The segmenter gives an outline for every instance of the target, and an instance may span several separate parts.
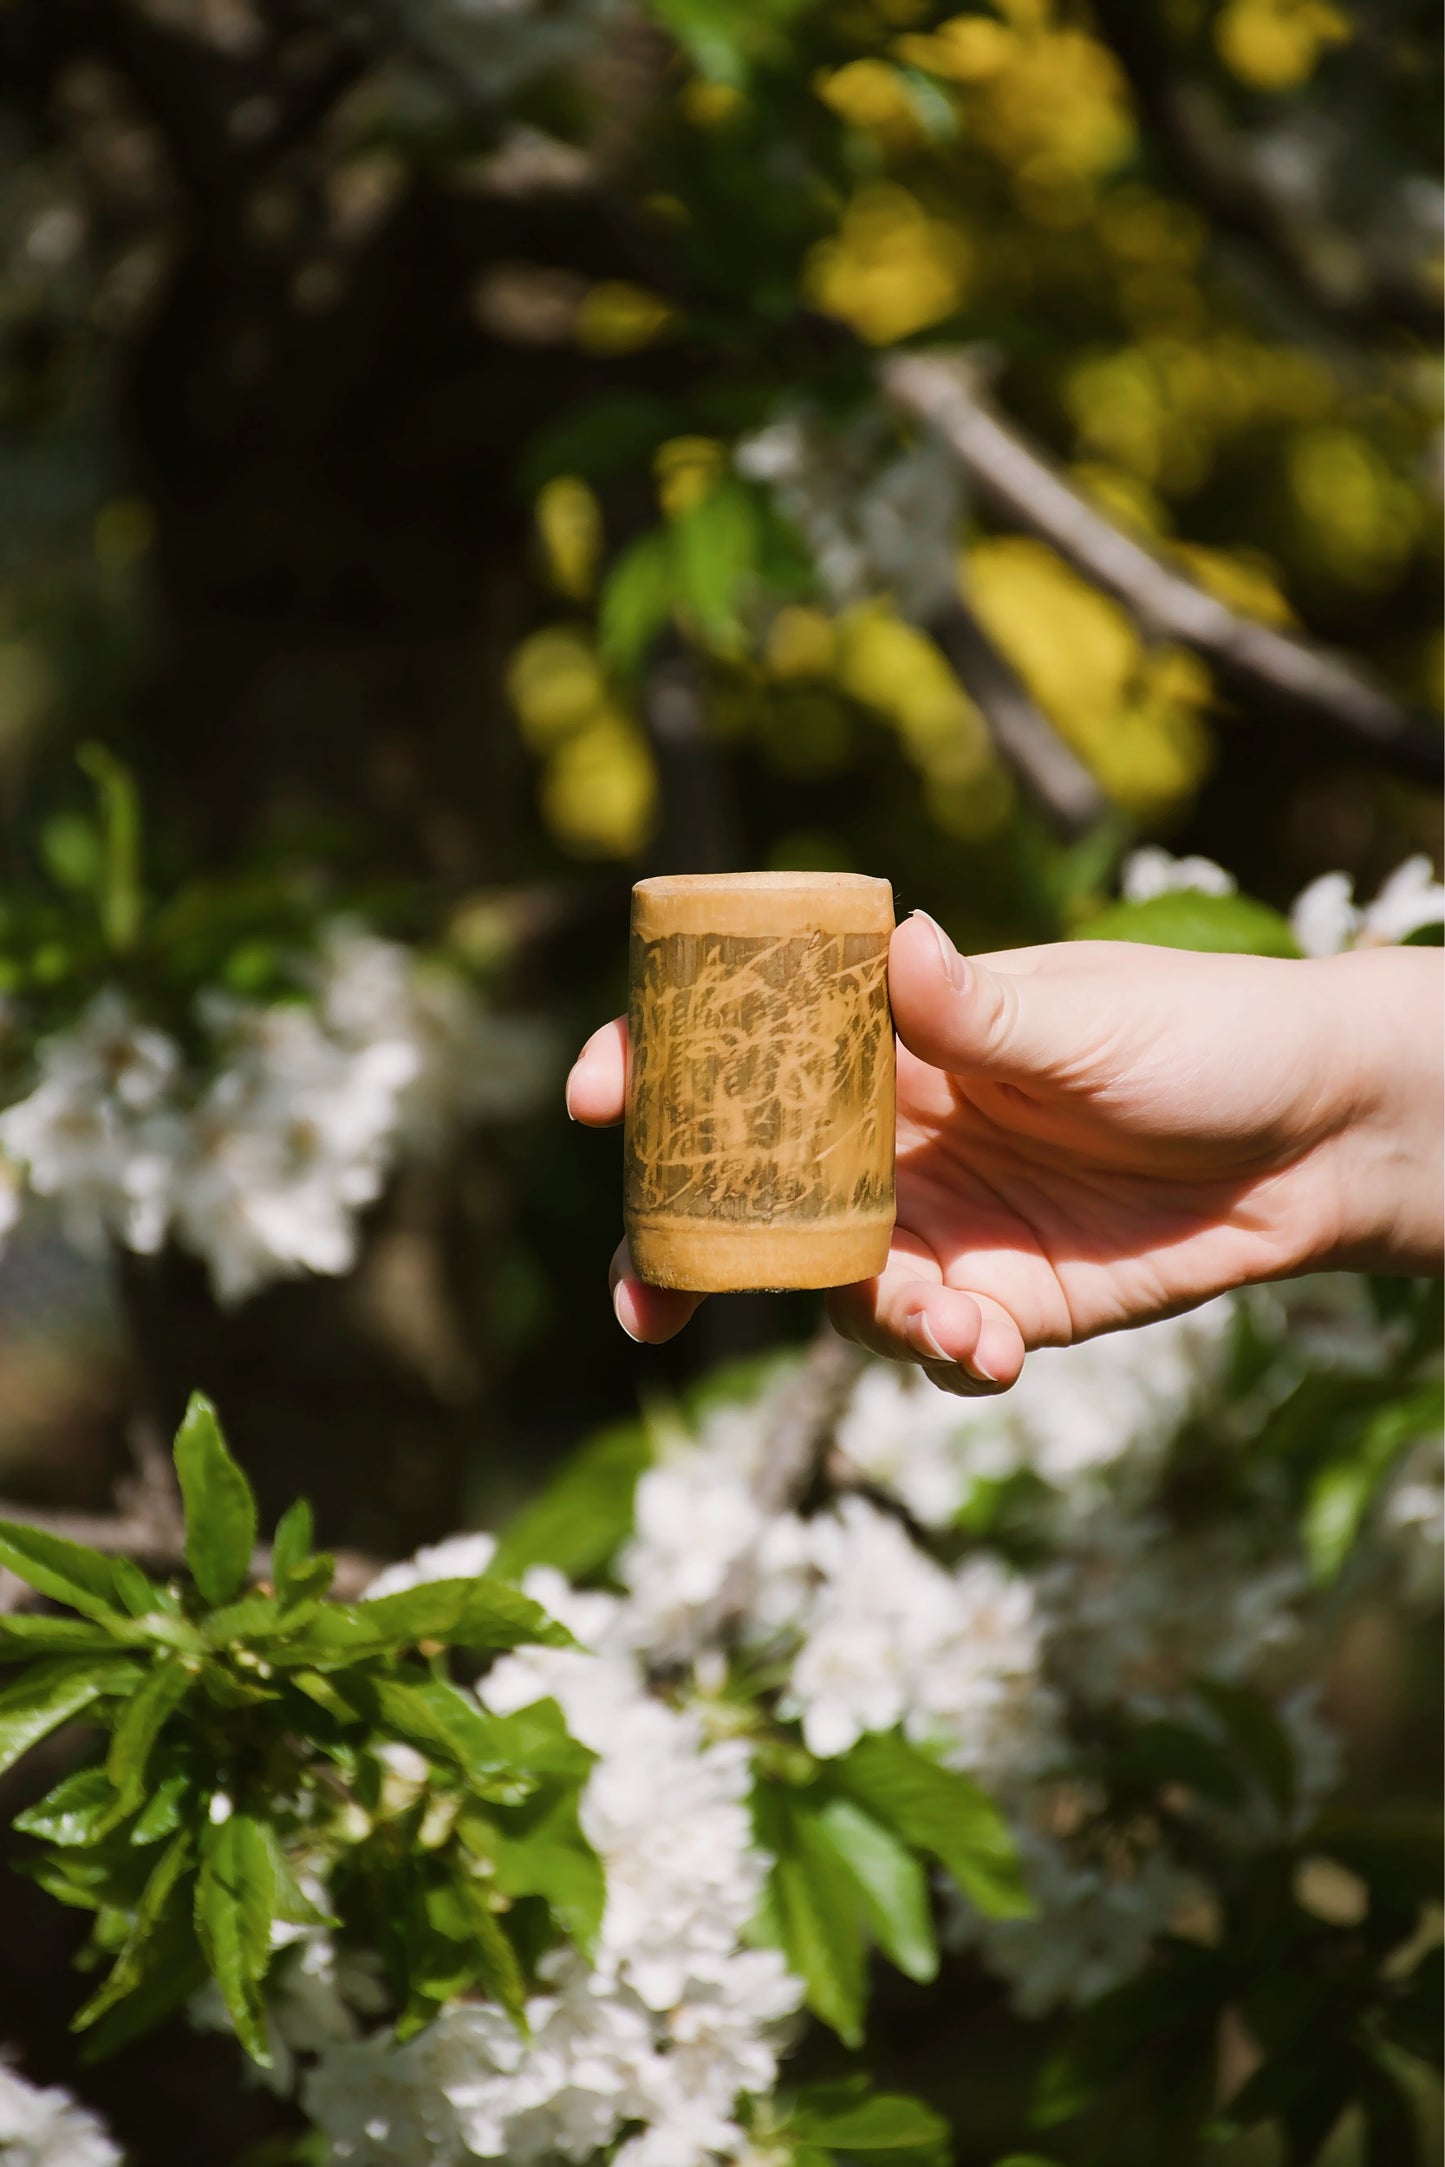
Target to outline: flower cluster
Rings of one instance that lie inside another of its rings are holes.
[[[342,1274],[356,1262],[359,1214],[377,1199],[398,1157],[437,1150],[465,1120],[514,1110],[534,1094],[541,1066],[538,1036],[523,1023],[490,1015],[457,977],[348,922],[327,928],[316,956],[300,969],[300,999],[263,1005],[208,989],[197,998],[191,1022],[203,1052],[193,1058],[116,987],[97,994],[73,1026],[41,1042],[35,1088],[0,1115],[0,1148],[24,1169],[31,1191],[58,1200],[69,1236],[93,1250],[109,1239],[148,1255],[173,1238],[205,1260],[220,1300],[238,1302],[272,1279],[307,1272]]]
[[[596,1951],[558,1949],[542,1960],[540,1989],[527,2002],[525,2039],[495,2005],[456,2003],[417,2038],[399,2046],[386,2031],[324,2048],[304,2086],[306,2107],[348,2167],[446,2167],[467,2159],[586,2160],[631,2130],[615,2159],[625,2167],[682,2167],[736,2154],[743,2138],[733,2115],[737,2097],[768,2093],[801,1989],[776,1951],[748,1946],[745,1936],[761,1899],[769,1861],[754,1841],[747,1799],[753,1777],[746,1743],[714,1732],[705,1702],[677,1708],[652,1695],[627,1629],[626,1604],[604,1593],[578,1593],[551,1569],[537,1568],[524,1583],[584,1644],[579,1650],[530,1649],[501,1660],[481,1688],[484,1705],[501,1714],[555,1698],[573,1734],[598,1755],[583,1798],[582,1827],[606,1869],[607,1899]],[[442,1545],[376,1583],[381,1593],[487,1562],[491,1545],[476,1537]]]
[[[121,2152],[94,2114],[76,2103],[62,2088],[36,2088],[0,2059],[0,2155],[9,2167],[121,2167]]]

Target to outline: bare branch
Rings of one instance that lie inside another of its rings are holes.
[[[165,1573],[180,1569],[185,1562],[182,1531],[165,1520],[160,1523],[147,1511],[129,1509],[112,1515],[40,1508],[0,1499],[0,1518],[85,1545],[108,1556],[124,1556],[148,1570]],[[383,1561],[357,1551],[336,1551],[335,1594],[346,1601],[358,1597],[383,1568]],[[19,1608],[19,1600],[30,1596],[29,1588],[7,1573],[0,1591],[0,1609]],[[262,1544],[254,1551],[250,1569],[255,1580],[270,1577],[271,1547]]]
[[[1445,767],[1440,735],[1335,657],[1303,641],[1239,615],[1112,523],[1078,494],[1016,430],[987,409],[956,357],[900,353],[882,365],[883,388],[903,409],[933,425],[970,472],[977,489],[1007,520],[1045,539],[1089,579],[1124,603],[1149,631],[1191,648],[1210,664],[1222,689],[1252,710],[1326,725],[1337,735],[1422,778],[1437,778]]]
[[[1070,837],[1089,830],[1106,812],[1109,804],[1097,781],[1043,713],[1008,660],[993,643],[972,611],[958,600],[930,619],[927,630],[984,716],[998,750],[1060,830]]]

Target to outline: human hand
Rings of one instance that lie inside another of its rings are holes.
[[[1180,1311],[1229,1288],[1329,1266],[1438,1271],[1441,1236],[1441,957],[1423,949],[1376,950],[1309,963],[1084,941],[963,960],[932,920],[917,913],[894,932],[888,980],[898,1038],[897,1221],[887,1267],[878,1278],[831,1292],[828,1305],[837,1328],[880,1354],[919,1363],[946,1390],[993,1392],[1014,1382],[1031,1347],[1063,1344]],[[568,1112],[590,1126],[619,1121],[625,1098],[626,1024],[620,1018],[588,1039],[567,1081]],[[702,1297],[649,1287],[634,1275],[624,1243],[611,1266],[615,1312],[632,1338],[657,1343],[679,1331]]]

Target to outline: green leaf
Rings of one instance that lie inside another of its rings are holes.
[[[0,1615],[0,1662],[16,1662],[44,1655],[87,1654],[106,1655],[115,1653],[118,1644],[136,1644],[143,1636],[126,1633],[123,1639],[100,1626],[85,1620],[17,1613]]]
[[[457,1835],[468,1851],[488,1869],[502,1893],[514,1899],[536,1897],[546,1903],[562,1930],[588,1955],[594,1946],[605,1906],[606,1887],[603,1866],[582,1832],[579,1815],[581,1779],[571,1775],[545,1777],[533,1795],[515,1807],[485,1809],[469,1802],[457,1819]]]
[[[158,1662],[126,1705],[115,1728],[106,1762],[106,1771],[118,1791],[123,1811],[130,1812],[142,1802],[150,1754],[163,1727],[195,1682],[193,1673],[176,1660]]]
[[[204,1600],[217,1607],[232,1600],[245,1584],[257,1538],[257,1509],[250,1485],[227,1449],[214,1407],[202,1394],[193,1392],[175,1441],[175,1463],[185,1506],[187,1563]]]
[[[862,2041],[865,1986],[865,1951],[854,1879],[819,1826],[817,1813],[779,1789],[756,1795],[760,1839],[775,1857],[769,1887],[778,1940],[792,1970],[804,1982],[808,2005],[850,2047]]]
[[[164,1598],[158,1586],[128,1558],[122,1556],[112,1560],[112,1574],[117,1594],[126,1612],[138,1619],[148,1616],[162,1607]]]
[[[390,1652],[430,1639],[458,1646],[479,1646],[503,1650],[526,1644],[574,1648],[574,1637],[530,1598],[500,1580],[487,1576],[431,1581],[345,1609],[338,1604],[327,1611],[312,1636],[324,1638],[334,1630],[343,1644],[354,1637],[356,1647],[371,1642],[378,1652]]]
[[[990,1917],[1026,1917],[1034,1909],[1022,1873],[1014,1840],[1002,1813],[970,1778],[942,1767],[897,1735],[875,1734],[866,1737],[831,1767],[832,1778],[874,1818],[893,1830],[909,1847],[935,1857],[979,1910]]]
[[[138,1679],[143,1674],[133,1665],[114,1660],[98,1664],[72,1658],[38,1663],[0,1694],[0,1773],[9,1768],[43,1738],[104,1695]]]
[[[278,1523],[272,1547],[271,1576],[278,1601],[285,1607],[297,1594],[314,1592],[308,1584],[296,1585],[298,1573],[311,1558],[314,1534],[312,1510],[306,1499],[298,1499],[289,1507]]]
[[[823,1802],[817,1813],[817,1827],[847,1870],[853,1882],[865,1922],[881,1951],[907,1976],[924,1984],[937,1977],[938,1959],[926,1874],[918,1859],[886,1828],[849,1799],[836,1797]]]
[[[598,607],[598,649],[607,667],[626,677],[635,673],[653,642],[671,621],[677,581],[670,528],[658,527],[633,544],[618,562],[604,586]]]
[[[89,2067],[123,2050],[176,2012],[205,1981],[206,1969],[189,1915],[163,1917],[145,1944],[136,1982],[118,2004],[107,2009],[91,2025],[79,2059]]]
[[[457,1882],[467,1908],[477,1975],[486,1992],[504,2008],[518,2026],[524,2028],[525,1984],[514,1947],[489,1903],[485,1887],[464,1870]]]
[[[722,654],[736,654],[746,637],[737,610],[738,592],[757,562],[758,526],[751,490],[735,479],[716,482],[696,504],[676,519],[671,532],[677,597],[705,645]]]
[[[483,1795],[516,1804],[536,1787],[533,1780],[514,1766],[505,1749],[505,1732],[499,1736],[497,1722],[447,1682],[439,1679],[384,1676],[369,1682],[368,1690],[380,1720],[398,1737],[455,1765]]]
[[[1193,891],[1175,891],[1139,902],[1114,904],[1102,910],[1074,933],[1075,938],[1131,941],[1174,948],[1295,958],[1301,953],[1288,921],[1270,908],[1242,895],[1214,895]]]
[[[275,1906],[275,1881],[272,1851],[264,1826],[248,1813],[234,1810],[220,1825],[207,1829],[195,1895],[195,1929],[208,1965],[221,1990],[242,2046],[261,2066],[271,2066],[265,2031],[262,1986],[270,1958],[270,1928]]]
[[[534,1564],[552,1564],[576,1583],[590,1578],[610,1561],[632,1530],[634,1493],[639,1478],[651,1463],[652,1453],[647,1428],[638,1421],[608,1428],[577,1450],[537,1498],[525,1507],[504,1531],[490,1570],[502,1579],[515,1579]]]
[[[148,1950],[192,1861],[190,1831],[183,1831],[174,1838],[147,1878],[123,1944],[105,1982],[77,2014],[71,2027],[76,2031],[87,2029],[140,1985],[146,1973]]]
[[[116,1586],[113,1562],[94,1550],[41,1529],[0,1521],[0,1564],[40,1593],[65,1604],[104,1625],[124,1633],[126,1622],[116,1607]]]
[[[77,750],[77,762],[97,785],[104,847],[100,908],[102,930],[107,946],[119,955],[134,947],[141,923],[142,903],[140,884],[140,799],[132,773],[105,747],[89,741]]]
[[[950,2134],[946,2121],[922,2102],[908,2095],[864,2092],[846,2084],[809,2086],[799,2095],[787,2122],[787,2132],[807,2142],[841,2152],[946,2158]]]
[[[16,1816],[13,1826],[18,1830],[65,1848],[89,1846],[105,1834],[117,1815],[117,1800],[104,1768],[90,1765],[65,1777],[40,1801]]]
[[[193,1779],[185,1767],[173,1766],[165,1771],[154,1785],[130,1832],[130,1843],[139,1846],[147,1845],[175,1832],[190,1813],[194,1789]]]
[[[273,1916],[283,1923],[307,1926],[336,1927],[339,1921],[318,1907],[301,1886],[282,1847],[278,1833],[271,1823],[263,1821],[262,1825],[271,1853],[273,1884]]]

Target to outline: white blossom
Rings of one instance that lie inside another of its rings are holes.
[[[44,1040],[37,1055],[38,1079],[33,1090],[0,1115],[0,1149],[24,1167],[34,1193],[59,1199],[67,1235],[87,1251],[100,1252],[109,1236],[142,1253],[153,1253],[165,1238],[180,1133],[168,1110],[169,1095],[181,1069],[181,1053],[172,1038],[142,1022],[127,995],[109,988],[91,1000],[72,1029]]]
[[[386,1568],[369,1583],[366,1592],[369,1599],[401,1592],[424,1582],[440,1579],[479,1577],[489,1569],[497,1547],[496,1538],[488,1532],[476,1531],[451,1536],[435,1545],[424,1546],[410,1559]]]
[[[1162,847],[1150,845],[1139,848],[1127,856],[1121,868],[1121,891],[1125,900],[1132,903],[1152,900],[1167,893],[1192,891],[1215,896],[1227,896],[1237,892],[1237,881],[1216,862],[1201,856],[1176,857]]]
[[[112,988],[95,997],[72,1027],[41,1042],[34,1088],[0,1116],[0,1235],[18,1210],[8,1166],[15,1162],[36,1194],[57,1197],[69,1236],[94,1251],[109,1239],[150,1254],[172,1236],[204,1259],[220,1300],[235,1303],[280,1276],[345,1273],[357,1259],[361,1214],[378,1199],[399,1157],[435,1153],[469,1121],[514,1112],[537,1094],[547,1043],[530,1023],[490,1015],[458,977],[344,920],[324,929],[316,957],[301,971],[310,1000],[261,1004],[209,991],[196,998],[194,1019],[204,1052],[188,1064],[175,1040],[142,1019],[129,997]]]
[[[581,1822],[605,1869],[606,1901],[594,1963],[567,1946],[549,1953],[527,2007],[527,2039],[495,2007],[458,2004],[405,2046],[383,2034],[324,2047],[303,2091],[308,2110],[328,2134],[335,2159],[363,2167],[428,2167],[476,2158],[585,2160],[615,2141],[626,2125],[642,2125],[617,2156],[633,2167],[693,2167],[736,2154],[743,2140],[732,2114],[737,2096],[771,2089],[787,2022],[802,1994],[777,1952],[748,1947],[745,1937],[761,1897],[769,1862],[754,1844],[748,1797],[752,1776],[744,1742],[710,1736],[699,1708],[671,1707],[649,1693],[621,1600],[578,1591],[549,1568],[526,1577],[526,1589],[586,1645],[571,1649],[523,1648],[500,1660],[483,1683],[482,1698],[497,1713],[555,1697],[573,1734],[598,1755],[582,1797]],[[443,1544],[412,1563],[415,1579],[455,1570],[456,1544]]]
[[[1299,945],[1307,956],[1331,956],[1352,947],[1371,947],[1399,943],[1423,928],[1445,922],[1445,887],[1434,879],[1430,859],[1421,853],[1403,862],[1386,880],[1373,901],[1361,907],[1354,899],[1353,881],[1344,872],[1325,873],[1309,885],[1295,901],[1290,921]]]
[[[99,2118],[62,2089],[33,2087],[4,2060],[0,2058],[0,2157],[7,2167],[121,2167],[121,2151],[108,2134]]]

